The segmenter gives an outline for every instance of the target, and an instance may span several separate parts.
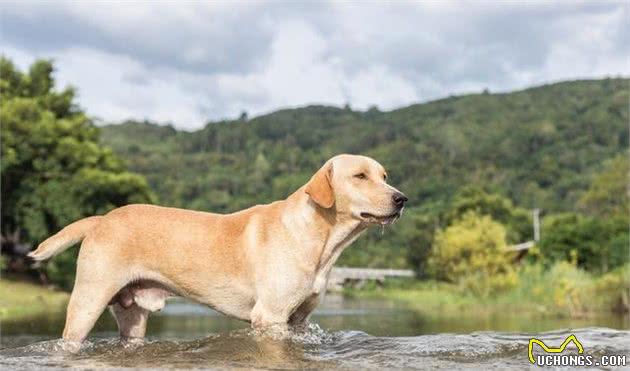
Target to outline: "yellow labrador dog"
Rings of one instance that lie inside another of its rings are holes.
[[[327,161],[306,184],[284,200],[257,206],[228,215],[146,205],[130,205],[116,209],[103,216],[88,217],[71,224],[42,243],[29,256],[38,261],[47,259],[76,243],[83,241],[78,258],[76,280],[69,304],[63,338],[70,341],[83,341],[105,308],[111,304],[122,338],[144,338],[148,313],[162,309],[169,295],[179,295],[209,306],[223,313],[249,322],[255,328],[304,324],[324,293],[331,268],[343,250],[372,224],[393,224],[400,216],[407,198],[395,188],[387,184],[385,168],[373,159],[355,155],[339,155]]]

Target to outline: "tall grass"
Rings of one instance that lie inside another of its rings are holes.
[[[546,269],[540,264],[528,264],[518,268],[516,284],[510,288],[490,296],[480,296],[468,291],[462,286],[433,281],[405,281],[395,280],[387,281],[384,287],[369,285],[359,290],[351,289],[346,291],[347,295],[380,297],[404,301],[421,310],[438,310],[445,314],[458,312],[464,309],[468,312],[509,311],[557,317],[581,318],[604,312],[628,312],[630,295],[630,265],[626,265],[604,275],[595,276],[579,268],[575,264],[568,262],[559,262]]]

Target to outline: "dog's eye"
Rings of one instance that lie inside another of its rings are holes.
[[[367,175],[366,177],[365,173],[360,173],[355,175],[354,176],[354,177],[359,179],[363,180],[367,179]]]
[[[383,179],[386,180],[387,180],[387,174],[384,173],[383,175]]]

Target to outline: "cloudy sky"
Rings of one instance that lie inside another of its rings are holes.
[[[542,1],[484,2],[316,2],[243,1],[237,2],[125,2],[1,1],[0,51],[24,69],[36,58],[52,58],[56,62],[57,78],[61,85],[71,84],[78,88],[79,102],[91,115],[106,121],[118,121],[131,118],[170,122],[181,128],[198,128],[208,120],[237,117],[243,109],[252,116],[283,108],[315,103],[338,105],[349,103],[357,110],[375,104],[384,110],[454,94],[478,92],[485,88],[495,91],[506,91],[557,80],[629,75],[630,5],[629,1],[565,2]]]

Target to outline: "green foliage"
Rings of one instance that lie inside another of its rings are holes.
[[[533,239],[532,233],[532,222],[530,213],[527,210],[514,206],[510,200],[498,194],[489,194],[479,188],[473,187],[465,187],[456,194],[447,213],[446,220],[447,226],[470,210],[482,215],[488,215],[494,220],[504,225],[507,230],[507,240],[511,243],[519,243],[524,241]]]
[[[630,265],[627,264],[603,275],[598,279],[595,287],[598,295],[600,297],[605,301],[605,306],[617,312],[630,312]]]
[[[283,110],[259,117],[210,123],[200,130],[188,132],[145,122],[127,122],[102,128],[102,141],[127,160],[131,169],[146,176],[152,189],[158,194],[162,204],[218,212],[229,212],[253,205],[284,198],[301,186],[328,157],[340,153],[358,153],[374,157],[388,169],[391,183],[406,193],[411,200],[402,219],[382,234],[377,230],[358,240],[342,255],[340,264],[393,267],[412,267],[424,276],[426,255],[433,237],[434,229],[448,224],[449,206],[458,191],[471,185],[488,192],[466,196],[461,193],[452,218],[471,208],[489,215],[506,226],[508,243],[516,243],[531,239],[531,218],[528,210],[539,207],[549,214],[573,210],[589,186],[591,177],[606,159],[626,153],[628,146],[628,79],[607,79],[597,81],[576,81],[543,86],[507,94],[483,94],[454,97],[386,112],[373,109],[369,112],[353,111],[350,107],[340,108],[317,106]]]
[[[570,261],[575,254],[578,266],[590,271],[603,273],[627,263],[629,259],[628,247],[630,243],[628,229],[628,219],[621,216],[615,216],[604,218],[590,217],[572,213],[566,213],[545,217],[543,224],[543,230],[540,246],[542,259],[549,264],[558,261]]]
[[[543,234],[540,246],[542,259],[548,263],[556,261],[569,259],[572,253],[576,256],[578,265],[589,271],[603,273],[628,263],[630,256],[628,248],[630,244],[628,194],[628,173],[630,169],[627,151],[605,162],[602,170],[592,176],[592,181],[587,190],[582,194],[578,205],[587,215],[571,213],[552,215],[546,218],[543,224]]]
[[[504,227],[487,216],[481,216],[473,212],[467,212],[461,218],[445,229],[437,231],[429,262],[436,278],[459,284],[465,289],[483,296],[487,296],[514,286],[517,282],[517,278],[506,249],[506,233]]]
[[[340,265],[412,267],[425,279],[437,267],[426,264],[434,242],[446,243],[446,231],[452,227],[491,231],[495,235],[478,235],[477,243],[491,243],[498,246],[532,239],[530,208],[539,207],[547,214],[543,228],[543,240],[538,248],[547,266],[576,254],[578,267],[604,272],[627,262],[628,224],[627,174],[628,170],[628,79],[612,79],[559,83],[507,94],[482,94],[454,97],[384,112],[375,107],[365,112],[344,108],[313,106],[278,111],[265,116],[210,123],[194,132],[178,131],[171,126],[132,121],[97,129],[74,103],[74,89],[56,90],[50,61],[38,61],[24,74],[7,59],[0,57],[0,119],[2,126],[2,230],[10,232],[20,228],[25,239],[37,243],[66,224],[87,215],[99,214],[122,204],[151,201],[152,197],[142,177],[126,172],[118,157],[101,144],[109,146],[135,171],[144,175],[164,205],[226,213],[283,198],[299,188],[326,159],[338,153],[358,153],[375,157],[389,170],[390,182],[406,193],[411,200],[401,221],[386,230],[374,229],[341,256]],[[73,278],[64,276],[73,258],[71,251],[49,263],[48,273],[67,286]],[[478,224],[461,225],[470,212],[477,214]],[[479,281],[484,287],[495,287],[485,272]],[[584,214],[561,214],[576,211],[576,204]],[[501,270],[496,262],[487,269]],[[458,236],[448,235],[450,244]]]
[[[592,281],[587,278],[588,274],[582,270],[577,269],[575,265],[565,261],[561,261],[553,265],[546,274],[541,275],[546,278],[552,289],[545,294],[552,300],[556,309],[569,316],[574,317],[585,311],[586,302],[588,301],[588,293],[592,291],[590,286]]]
[[[344,266],[383,267],[404,267],[411,263],[421,277],[426,275],[426,258],[430,250],[431,240],[435,226],[433,219],[422,213],[417,209],[412,209],[404,212],[404,216],[395,225],[384,228],[372,228],[366,235],[362,237],[363,241],[358,248],[354,247],[341,255],[337,265]]]
[[[469,292],[463,292],[458,285],[430,280],[423,281],[415,280],[398,281],[394,280],[386,280],[383,286],[366,285],[359,289],[349,289],[344,292],[349,295],[375,297],[405,301],[412,308],[416,308],[426,314],[434,313],[440,316],[453,316],[459,319],[463,314],[478,316],[487,315],[495,321],[498,314],[517,313],[525,318],[545,318],[583,318],[592,314],[612,313],[628,313],[630,309],[630,266],[626,265],[599,277],[585,271],[572,262],[560,261],[548,267],[538,264],[525,264],[518,267],[516,272],[518,277],[514,286],[490,296],[482,296]]]
[[[13,280],[19,277],[10,277],[4,276],[0,281],[0,315],[0,321],[6,323],[19,320],[23,323],[27,323],[34,318],[46,318],[53,313],[64,313],[66,308],[69,297],[67,293],[55,290],[28,282]]]
[[[579,206],[587,215],[571,213],[552,215],[544,219],[542,239],[540,245],[542,259],[548,263],[556,261],[570,259],[572,253],[576,255],[578,266],[582,267],[589,271],[604,273],[628,263],[630,256],[629,246],[630,242],[628,196],[628,178],[629,164],[627,153],[623,153],[605,162],[602,170],[592,176],[592,182],[580,198]]]
[[[583,210],[592,215],[602,217],[607,217],[611,215],[621,216],[630,214],[629,201],[629,188],[630,162],[628,158],[628,153],[623,153],[606,162],[603,170],[595,175],[593,180],[587,191],[582,196],[579,202]]]
[[[70,291],[74,285],[76,269],[76,263],[79,251],[79,249],[68,249],[47,262],[44,269],[49,280],[57,285],[61,288]]]
[[[583,317],[589,313],[605,311],[622,313],[630,311],[630,265],[624,265],[610,272],[598,277],[578,267],[574,262],[558,261],[547,267],[540,264],[527,264],[519,269],[519,284],[510,294],[512,301],[520,300],[538,305],[537,311],[561,317]]]
[[[548,267],[538,264],[525,264],[518,269],[519,283],[503,300],[509,302],[519,300],[535,307],[536,312],[561,317],[581,317],[588,311],[613,310],[609,307],[602,307],[600,302],[596,302],[592,297],[597,296],[595,289],[595,281],[591,274],[577,267],[575,262],[559,261]]]
[[[2,57],[0,61],[0,114],[2,145],[1,181],[2,185],[2,232],[6,233],[20,229],[23,240],[36,244],[75,220],[91,215],[103,213],[115,207],[134,202],[149,202],[153,199],[144,178],[126,171],[113,153],[99,144],[99,131],[74,102],[74,92],[71,87],[59,92],[54,89],[53,66],[49,61],[39,61],[33,64],[27,74],[17,70],[10,60]],[[74,263],[63,263],[61,259],[47,266],[52,279],[67,286],[68,280],[56,277],[69,276],[74,272]]]

